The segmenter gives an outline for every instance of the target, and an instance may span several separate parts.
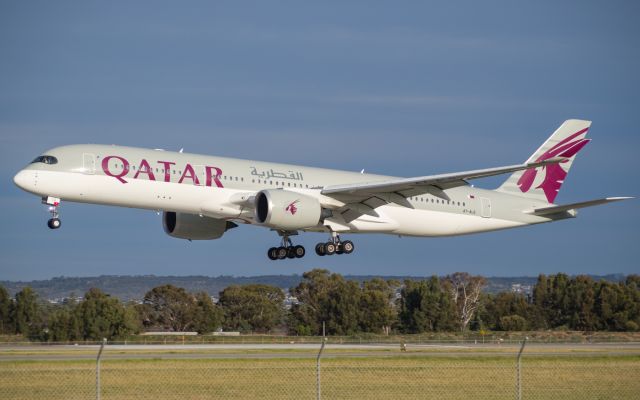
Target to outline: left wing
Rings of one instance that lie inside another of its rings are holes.
[[[444,193],[444,189],[467,185],[466,180],[486,177],[539,167],[564,161],[566,157],[555,157],[543,161],[493,168],[427,176],[408,178],[404,178],[375,182],[367,182],[351,184],[325,186],[321,193],[331,197],[345,197],[357,201],[378,195],[390,195],[391,202],[406,206],[409,203],[398,198],[406,199],[406,197],[429,193],[447,200],[448,196]]]

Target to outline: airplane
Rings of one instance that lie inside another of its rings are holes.
[[[342,240],[341,235],[352,233],[376,233],[428,237],[465,235],[556,221],[576,217],[578,209],[628,199],[632,197],[610,197],[557,206],[554,201],[577,154],[591,140],[586,137],[592,121],[572,119],[564,122],[524,163],[492,168],[408,178],[404,178],[240,159],[216,157],[178,152],[111,145],[67,145],[48,150],[15,175],[14,183],[23,190],[40,196],[49,209],[48,228],[60,229],[59,209],[61,200],[162,211],[163,230],[172,237],[191,240],[215,240],[240,223],[262,226],[277,232],[281,238],[279,246],[270,247],[266,255],[272,260],[300,258],[307,252],[303,246],[293,244],[291,237],[301,232],[326,232],[330,239],[315,246],[315,253],[320,256],[353,253],[355,246],[351,240]],[[470,180],[508,173],[512,174],[495,190],[481,189],[469,184]]]

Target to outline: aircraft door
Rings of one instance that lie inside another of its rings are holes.
[[[481,198],[481,217],[486,218],[490,218],[491,216],[491,203],[490,199],[486,198]]]
[[[94,154],[87,153],[83,153],[83,172],[86,174],[95,174],[95,166],[96,158]]]

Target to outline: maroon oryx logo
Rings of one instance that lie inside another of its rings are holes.
[[[291,215],[295,215],[297,211],[297,209],[296,205],[299,201],[300,200],[295,200],[286,207],[285,210],[286,211],[291,213]]]
[[[544,171],[544,178],[542,182],[536,189],[542,189],[549,203],[553,202],[567,174],[567,172],[562,168],[561,164],[566,163],[568,159],[559,163],[551,164],[534,169],[527,169],[521,176],[517,183],[521,191],[525,193],[531,189],[537,174],[538,170]],[[577,138],[589,129],[585,128],[571,135],[558,143],[535,160],[537,163],[557,156],[571,158],[575,156],[590,140],[585,138]]]

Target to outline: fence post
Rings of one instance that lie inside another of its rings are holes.
[[[321,400],[321,381],[320,374],[321,366],[320,362],[323,350],[325,346],[326,341],[325,330],[325,324],[323,320],[323,333],[321,346],[319,352],[317,356],[316,365],[316,382],[317,396],[317,400]]]
[[[524,348],[528,337],[525,337],[522,343],[519,351],[517,356],[516,373],[516,400],[522,400],[522,393],[521,370],[522,370],[521,363],[521,359]]]
[[[101,391],[100,370],[100,366],[101,358],[105,344],[106,344],[107,340],[106,338],[103,338],[97,357],[96,362],[96,400],[100,400],[101,396]]]

